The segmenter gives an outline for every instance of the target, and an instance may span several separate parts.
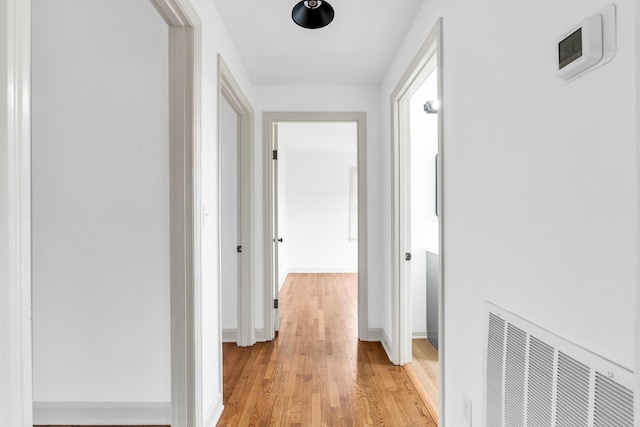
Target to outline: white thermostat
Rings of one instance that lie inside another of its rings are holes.
[[[600,13],[585,19],[557,40],[557,76],[563,79],[570,80],[607,63],[614,57],[616,48],[615,31],[615,5],[611,4],[604,9]]]

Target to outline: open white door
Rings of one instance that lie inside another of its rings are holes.
[[[278,211],[279,211],[278,186],[278,123],[274,123],[273,128],[273,171],[272,180],[273,202],[272,206],[273,210],[273,228],[274,232],[273,239],[273,289],[273,313],[274,331],[279,331],[279,247],[279,243],[283,241],[279,236],[279,222]]]

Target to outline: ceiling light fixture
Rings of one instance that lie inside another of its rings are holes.
[[[292,19],[299,26],[310,29],[316,29],[321,28],[331,23],[334,18],[334,9],[327,1],[315,0],[304,0],[295,5],[292,11]]]

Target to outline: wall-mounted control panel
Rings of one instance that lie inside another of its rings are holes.
[[[610,4],[599,13],[583,20],[560,37],[557,41],[557,64],[556,73],[558,77],[567,80],[572,80],[609,62],[615,56],[616,48],[616,8],[614,4]]]

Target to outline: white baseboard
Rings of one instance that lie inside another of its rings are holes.
[[[222,414],[224,407],[223,405],[222,394],[218,393],[205,415],[203,422],[203,427],[215,427],[219,419]]]
[[[256,342],[267,342],[266,332],[264,328],[262,329],[255,329],[255,338]]]
[[[33,402],[33,424],[38,425],[170,425],[172,421],[171,412],[171,402],[150,403],[142,402],[125,403],[97,402]]]
[[[427,339],[427,330],[418,330],[412,332],[412,339]]]
[[[384,329],[380,328],[381,329],[369,329],[369,341],[379,341],[382,345],[382,347],[390,360],[394,360],[391,356],[391,341],[388,336]]]
[[[237,342],[238,330],[236,329],[223,329],[222,332],[222,342],[225,343],[235,343]]]
[[[287,270],[287,273],[282,275],[282,277],[280,281],[279,282],[279,288],[277,289],[281,289],[284,284],[289,273]]]
[[[374,342],[380,342],[382,345],[390,361],[393,360],[391,356],[391,342],[386,333],[384,329],[380,328],[372,328],[368,330],[368,334],[367,341]]]
[[[383,328],[382,333],[382,337],[381,342],[386,353],[390,361],[394,360],[392,356],[392,348],[391,341],[386,333]]]
[[[317,273],[321,274],[324,273],[358,273],[357,266],[355,269],[351,268],[290,268],[288,272],[290,274],[300,273],[305,274],[310,274]]]

